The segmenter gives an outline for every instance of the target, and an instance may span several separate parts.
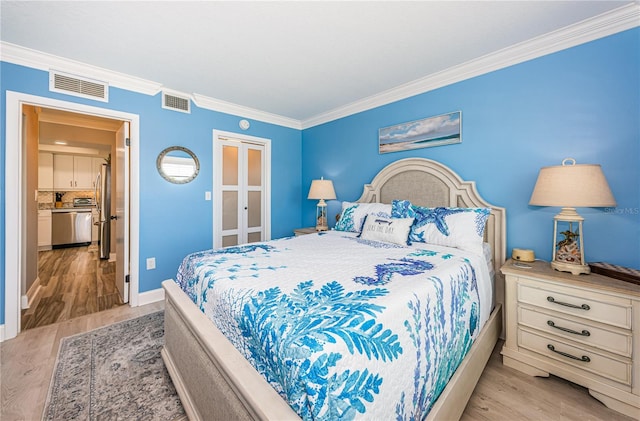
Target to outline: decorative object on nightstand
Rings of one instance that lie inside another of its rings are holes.
[[[593,164],[576,164],[575,159],[567,158],[562,161],[562,165],[545,167],[540,170],[529,204],[537,206],[551,206],[562,207],[561,212],[554,217],[553,254],[551,265],[555,270],[569,272],[575,275],[590,273],[590,269],[585,260],[582,225],[584,218],[577,213],[575,207],[609,207],[617,205],[600,166]]]
[[[316,210],[316,231],[324,231],[328,230],[327,217],[327,205],[325,200],[331,200],[336,199],[336,197],[332,181],[322,178],[319,180],[313,180],[308,195],[308,199],[312,199],[319,200]]]

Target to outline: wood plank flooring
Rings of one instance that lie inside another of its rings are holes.
[[[29,329],[67,320],[116,307],[122,304],[115,285],[115,263],[99,259],[99,249],[95,246],[88,246],[57,249],[39,252],[38,265],[38,275],[41,287],[30,308],[22,311],[21,320],[21,330]]]
[[[627,421],[632,419],[607,408],[589,395],[586,389],[556,377],[543,378],[531,377],[503,365],[500,353],[503,342],[499,340],[460,421],[542,420],[573,421]],[[66,321],[24,331],[17,337],[0,344],[0,383],[0,419],[4,421],[40,420],[61,338],[98,328],[109,324],[150,313],[164,308],[163,301],[133,308],[126,305],[98,313],[82,316]]]
[[[65,321],[23,331],[17,337],[0,343],[0,421],[36,421],[41,419],[61,339],[67,337],[164,309],[164,303],[161,301],[140,307],[120,306],[116,308],[73,318]]]

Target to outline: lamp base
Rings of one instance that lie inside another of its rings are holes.
[[[329,229],[327,225],[317,225],[316,227],[316,231],[328,231],[328,229]]]
[[[592,273],[591,272],[589,265],[574,264],[555,261],[551,261],[551,267],[557,271],[568,272],[572,273],[573,275],[588,274]]]

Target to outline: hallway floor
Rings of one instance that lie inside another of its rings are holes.
[[[29,309],[22,310],[21,321],[21,330],[29,329],[63,321],[117,307],[122,305],[115,283],[115,262],[99,259],[99,252],[96,245],[57,249],[39,252],[38,263],[38,274],[40,281],[40,288]]]

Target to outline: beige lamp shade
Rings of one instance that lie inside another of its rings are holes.
[[[324,180],[323,178],[319,180],[313,180],[309,191],[308,198],[309,199],[324,200],[322,199],[331,200],[336,199],[336,197],[332,181],[330,180]]]
[[[541,206],[576,207],[611,207],[617,205],[600,165],[592,164],[576,164],[574,159],[568,158],[562,161],[562,165],[545,167],[541,168],[529,203],[530,205]]]
[[[336,197],[332,181],[321,178],[320,180],[313,180],[308,195],[308,199],[315,199],[319,201],[316,207],[316,231],[323,231],[328,230],[327,207],[325,200],[331,200],[336,199]]]

